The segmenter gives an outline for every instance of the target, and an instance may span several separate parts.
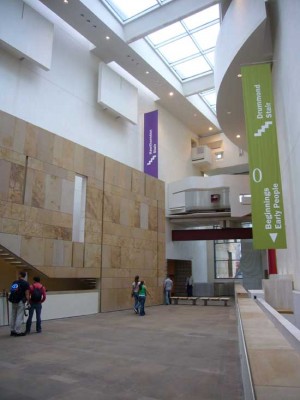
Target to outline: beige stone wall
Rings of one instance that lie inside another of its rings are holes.
[[[153,299],[148,298],[148,303],[157,304],[162,303],[162,283],[165,273],[165,240],[164,231],[165,227],[164,206],[164,183],[145,174],[127,167],[115,160],[105,158],[103,233],[103,253],[102,276],[101,310],[106,311],[131,307],[132,303],[131,295],[131,284],[136,274],[145,281]]]
[[[162,302],[162,282],[165,275],[165,242],[164,183],[100,154],[4,113],[0,113],[0,243],[25,260],[50,278],[101,278],[101,311],[107,311],[131,307],[130,287],[134,276],[138,274],[144,279],[152,295],[152,303],[157,304]],[[72,242],[74,183],[76,173],[85,176],[87,181],[84,243]]]

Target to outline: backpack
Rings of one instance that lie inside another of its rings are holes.
[[[8,298],[9,302],[14,303],[19,303],[23,298],[23,293],[21,289],[20,285],[18,281],[16,281],[12,283],[10,290],[10,294]]]
[[[32,291],[30,299],[33,303],[37,303],[41,301],[42,299],[42,285],[41,287],[37,287],[33,285],[33,291]]]

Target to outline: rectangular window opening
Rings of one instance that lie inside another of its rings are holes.
[[[86,177],[77,174],[75,175],[74,194],[73,219],[72,241],[84,243],[85,220],[86,198]]]
[[[242,273],[240,269],[241,247],[241,239],[236,239],[234,240],[220,240],[214,241],[215,267],[215,279],[242,279]]]

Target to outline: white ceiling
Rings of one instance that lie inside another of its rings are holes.
[[[69,0],[68,5],[62,0],[39,0],[47,7],[87,39],[94,45],[93,53],[106,63],[115,62],[154,93],[160,99],[156,101],[177,118],[194,133],[201,136],[212,135],[221,132],[216,116],[200,98],[196,93],[214,87],[213,75],[211,74],[182,84],[173,74],[148,44],[143,37],[161,28],[204,9],[219,2],[215,0],[175,0],[132,21],[123,26],[110,12],[100,0]],[[38,0],[24,0],[34,8]],[[168,96],[170,92],[174,93],[173,97]],[[110,36],[110,40],[106,40],[106,36]]]
[[[247,150],[241,83],[236,77],[241,65],[247,62],[259,62],[270,58],[270,52],[266,51],[265,44],[266,29],[264,25],[242,46],[235,59],[228,69],[226,78],[218,93],[217,109],[218,121],[216,116],[200,98],[197,93],[215,86],[213,74],[208,75],[182,83],[175,76],[168,67],[143,38],[147,35],[215,4],[220,2],[216,0],[175,0],[123,25],[108,9],[101,0],[68,0],[68,4],[61,0],[23,0],[28,4],[42,13],[49,9],[90,42],[92,47],[91,51],[107,64],[114,62],[154,93],[158,98],[157,102],[177,118],[194,133],[200,136],[209,136],[223,131],[230,140],[240,148]],[[222,0],[220,4],[221,16],[227,10],[231,0]],[[237,132],[241,135],[241,139],[236,139]],[[170,98],[170,91],[175,94]],[[109,36],[110,40],[105,39]]]

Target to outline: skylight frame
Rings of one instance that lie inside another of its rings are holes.
[[[214,64],[208,55],[214,52],[215,46],[209,47],[204,50],[202,49],[197,41],[193,36],[196,33],[208,28],[218,25],[220,29],[220,27],[220,12],[218,18],[214,18],[208,21],[201,25],[197,26],[193,26],[190,30],[186,21],[189,17],[183,19],[175,23],[181,22],[180,23],[183,28],[185,32],[173,37],[165,41],[159,42],[159,41],[155,43],[151,41],[151,35],[155,34],[160,31],[150,34],[144,38],[147,42],[155,51],[181,83],[183,83],[209,74],[214,72]],[[169,62],[165,56],[161,53],[160,48],[170,43],[176,43],[176,41],[181,39],[187,36],[191,38],[198,49],[198,53],[194,54],[182,59],[173,62]],[[197,74],[198,75],[193,74],[186,77],[182,77],[175,69],[178,63],[182,63],[191,59],[199,57],[203,56],[205,60],[208,64],[210,66],[210,70]],[[219,3],[210,7],[211,8],[219,7]],[[162,30],[166,28],[162,28]]]
[[[148,35],[144,39],[166,65],[169,69],[181,83],[183,83],[214,73],[214,64],[213,55],[215,51],[215,45],[202,49],[197,39],[194,35],[203,30],[216,25],[220,26],[221,21],[220,14],[220,2],[203,10],[172,24]],[[199,51],[193,54],[189,54],[185,57],[177,59],[170,63],[165,56],[160,50],[162,47],[177,41],[188,36]],[[101,0],[124,27],[128,23],[139,18],[144,15],[169,3],[174,0],[154,0],[156,3],[140,12],[127,18],[122,13],[114,3],[114,1],[118,2],[118,0]],[[190,61],[196,60],[198,58],[202,58],[210,68],[206,71],[195,74],[193,73],[186,76],[182,73],[178,72],[179,66]],[[180,22],[180,32],[162,41],[152,42],[151,40],[151,36],[160,31]],[[197,93],[203,102],[216,114],[216,104],[212,104],[206,99],[205,94],[216,89],[213,88],[202,92]],[[204,22],[201,13],[207,13],[210,8],[212,12],[212,19],[208,20],[204,18]],[[194,21],[200,19],[203,23],[196,25]],[[198,17],[193,19],[199,13]],[[125,5],[124,1],[121,5]]]
[[[149,7],[145,8],[145,9],[134,14],[127,18],[125,14],[122,10],[117,4],[114,3],[118,1],[119,0],[101,0],[119,21],[123,25],[125,25],[130,22],[141,17],[142,16],[156,9],[165,5],[174,0],[154,0],[152,1],[157,3]],[[125,4],[124,0],[123,0],[123,4]]]
[[[200,92],[199,91],[198,95],[201,99],[201,100],[205,102],[205,103],[214,113],[216,116],[216,101],[212,102],[209,102],[206,96],[212,95],[212,94],[216,95],[216,92],[214,87]]]

